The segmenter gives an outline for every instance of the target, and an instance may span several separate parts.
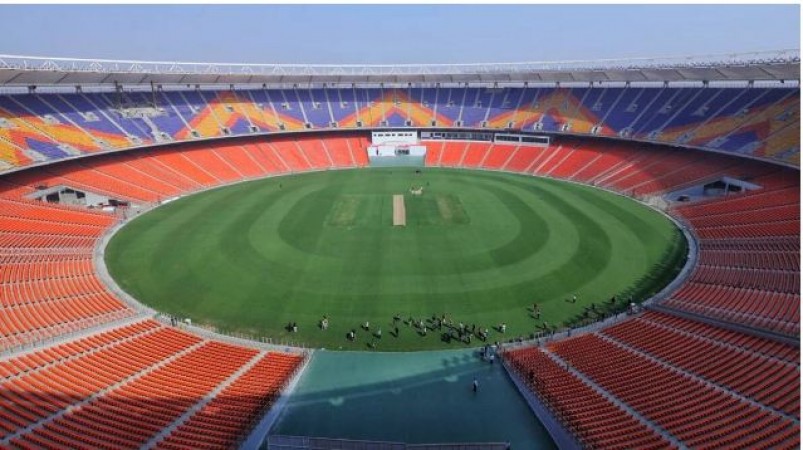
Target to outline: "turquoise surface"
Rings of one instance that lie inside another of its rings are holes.
[[[550,449],[555,447],[545,428],[535,417],[499,362],[492,365],[477,358],[475,350],[441,351],[401,353],[339,352],[317,351],[270,434],[421,443],[478,442],[510,442],[512,449]],[[476,378],[480,387],[476,395],[472,390],[472,382]]]

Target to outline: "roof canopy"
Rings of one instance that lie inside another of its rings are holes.
[[[586,82],[650,82],[800,80],[800,50],[780,51],[722,55],[614,60],[512,63],[368,65],[247,64],[162,62],[76,59],[0,55],[0,86],[136,85],[141,84],[181,85],[222,84],[295,84],[410,83],[525,83]]]

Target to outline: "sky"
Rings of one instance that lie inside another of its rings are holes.
[[[800,48],[800,14],[798,5],[537,5],[228,5],[0,5],[1,53],[31,56],[209,62],[354,64],[508,62],[578,60],[712,54]]]

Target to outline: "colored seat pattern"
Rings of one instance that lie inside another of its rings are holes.
[[[799,165],[800,141],[799,92],[798,88],[772,87],[736,88],[641,87],[539,88],[506,88],[489,90],[473,87],[441,88],[415,88],[401,89],[372,88],[324,89],[169,90],[150,95],[141,92],[53,94],[0,94],[0,172],[38,163],[82,155],[174,141],[312,129],[371,127],[479,127],[575,134],[590,134],[696,147],[756,156]],[[457,164],[452,148],[441,165]],[[478,164],[472,151],[466,166]],[[563,169],[572,171],[573,157]],[[316,160],[314,166],[324,163]]]

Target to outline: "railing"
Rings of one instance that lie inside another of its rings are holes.
[[[170,315],[170,314],[158,312],[154,315],[154,319],[168,325],[183,328],[195,334],[211,339],[229,341],[238,345],[273,350],[277,350],[287,352],[304,353],[308,353],[308,348],[305,343],[288,339],[278,339],[259,335],[236,331],[221,329],[211,324],[193,324],[189,319]]]
[[[511,366],[510,362],[502,354],[500,359],[502,364],[511,380],[525,400],[532,411],[545,427],[558,448],[562,450],[572,450],[582,448],[579,431],[563,418],[559,411],[536,390],[528,388],[525,379],[516,368]]]
[[[20,248],[13,248],[7,247],[0,250],[0,257],[7,256],[45,256],[57,254],[60,255],[89,255],[93,252],[91,248],[79,247],[72,247],[54,248],[50,247],[44,248],[32,248],[28,247]]]
[[[67,324],[59,324],[43,329],[32,330],[23,334],[8,336],[0,338],[0,359],[33,349],[42,348],[60,342],[66,342],[78,337],[93,333],[98,327],[107,326],[121,320],[136,318],[136,313],[129,309],[123,309],[99,316],[86,318]]]

